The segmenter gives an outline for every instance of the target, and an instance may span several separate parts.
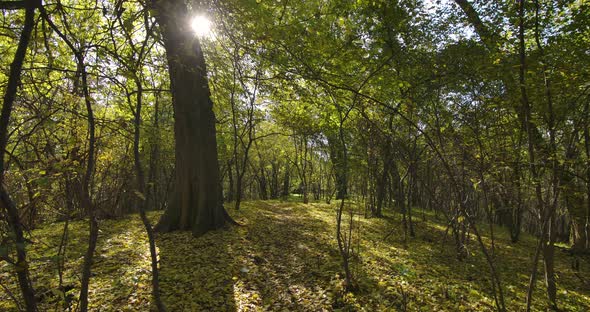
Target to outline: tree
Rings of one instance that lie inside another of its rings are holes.
[[[29,273],[23,228],[17,207],[4,186],[5,163],[4,158],[5,151],[8,143],[8,127],[16,96],[23,64],[31,36],[34,26],[35,9],[40,6],[40,1],[28,0],[30,1],[24,1],[25,11],[24,27],[21,33],[17,49],[10,67],[10,73],[3,99],[0,121],[0,201],[8,217],[8,225],[14,234],[14,242],[16,247],[17,261],[11,261],[16,267],[18,281],[25,303],[25,307],[28,312],[37,311],[37,307],[34,290],[30,280]],[[7,260],[3,256],[1,260]]]
[[[175,123],[174,127],[176,151],[175,194],[171,204],[155,228],[160,231],[191,230],[195,236],[224,226],[231,219],[224,209],[217,151],[215,121],[209,89],[204,55],[198,38],[195,37],[190,29],[190,18],[185,2],[180,0],[158,1],[155,4],[156,19],[160,27],[167,56],[171,84]]]

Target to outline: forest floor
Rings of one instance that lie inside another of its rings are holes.
[[[168,311],[334,311],[494,311],[494,302],[490,291],[489,270],[474,239],[468,246],[468,257],[462,261],[456,260],[452,237],[445,235],[446,226],[429,214],[415,216],[416,237],[404,243],[400,217],[396,215],[380,219],[355,217],[355,247],[359,252],[351,264],[359,289],[353,293],[343,291],[340,258],[335,238],[335,205],[269,201],[244,202],[241,211],[229,211],[243,225],[210,233],[195,239],[187,232],[158,234],[157,240],[160,256],[162,296]],[[147,311],[151,309],[150,259],[143,226],[136,214],[121,219],[100,221],[101,229],[89,294],[91,309],[95,311]],[[80,268],[87,241],[87,222],[70,222],[69,241],[63,278],[64,292],[58,289],[57,252],[64,224],[56,223],[32,232],[28,247],[33,280],[43,311],[62,310],[65,301],[76,302]],[[519,243],[511,244],[502,228],[496,228],[496,259],[503,283],[508,311],[524,310],[525,294],[536,239],[525,234]],[[590,259],[583,259],[578,277],[571,268],[571,256],[558,248],[556,265],[559,305],[566,311],[590,311]],[[17,309],[9,294],[18,295],[16,281],[8,264],[2,261],[0,270],[0,311]],[[544,285],[541,278],[535,291],[534,310],[545,310]],[[161,213],[155,212],[149,215],[155,221]]]

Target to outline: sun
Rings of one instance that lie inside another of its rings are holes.
[[[202,15],[198,15],[194,17],[193,17],[191,21],[191,26],[192,30],[197,36],[202,37],[209,37],[212,35],[211,22],[206,16]]]

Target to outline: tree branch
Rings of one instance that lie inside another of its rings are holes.
[[[467,0],[455,0],[455,1],[466,15],[469,22],[475,29],[476,32],[487,48],[492,51],[496,50],[497,41],[496,35],[484,24],[479,15],[471,3]]]
[[[20,1],[0,1],[0,9],[5,10],[15,10],[22,9],[26,8],[26,1],[22,0]]]

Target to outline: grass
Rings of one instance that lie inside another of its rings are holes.
[[[352,267],[359,289],[353,293],[343,291],[339,252],[335,238],[335,206],[316,203],[305,205],[300,203],[272,201],[244,202],[241,211],[229,211],[243,225],[213,232],[196,239],[186,232],[159,234],[157,240],[160,256],[162,297],[169,311],[395,311],[406,309],[412,311],[493,311],[494,307],[488,268],[474,239],[468,246],[469,257],[461,262],[456,259],[451,237],[445,238],[445,226],[428,214],[425,222],[420,216],[416,217],[416,238],[410,238],[405,245],[398,215],[381,219],[356,217],[355,242],[358,253],[353,260]],[[148,246],[143,227],[137,215],[131,215],[119,220],[105,220],[100,222],[101,229],[90,289],[90,308],[95,311],[148,311],[152,308]],[[56,254],[64,223],[52,224],[31,233],[32,244],[28,245],[33,283],[39,295],[42,311],[62,310],[68,301],[76,303],[82,257],[86,246],[87,222],[71,222],[64,283],[74,289],[64,292],[58,289]],[[504,287],[507,305],[510,311],[523,310],[531,259],[536,240],[526,234],[518,244],[510,244],[506,231],[496,228],[496,259]],[[568,311],[590,311],[590,292],[570,268],[571,257],[559,248],[556,252],[558,299],[561,308]],[[4,261],[0,266],[0,283],[16,297],[18,292],[12,268]],[[533,305],[535,311],[546,310],[543,279],[537,283]],[[0,291],[0,311],[16,310],[15,304],[6,291]],[[590,276],[590,263],[584,258],[579,276]],[[159,212],[149,214],[152,220],[157,220]]]

